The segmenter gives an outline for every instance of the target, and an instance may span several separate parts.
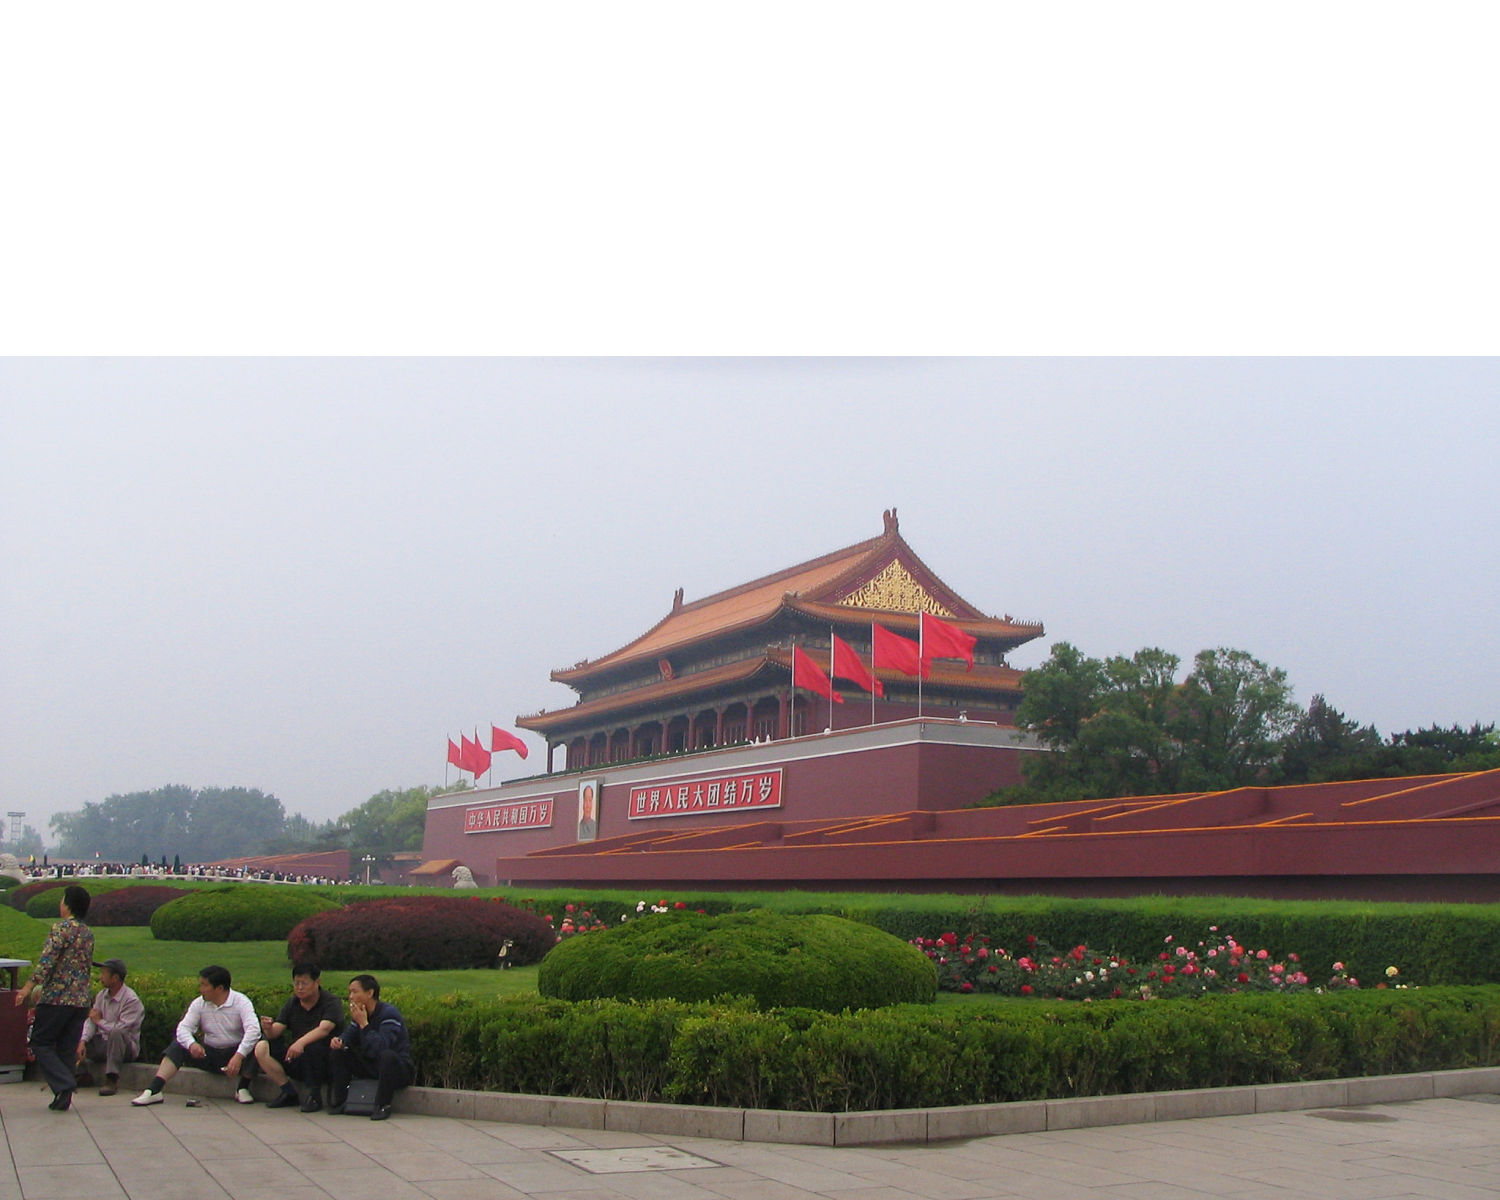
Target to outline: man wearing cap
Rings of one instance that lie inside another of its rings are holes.
[[[125,982],[127,973],[126,964],[117,957],[94,964],[99,968],[101,989],[95,997],[84,1026],[77,1049],[76,1065],[81,1086],[91,1086],[94,1082],[86,1066],[90,1060],[104,1062],[104,1081],[99,1090],[99,1095],[108,1096],[116,1094],[121,1063],[134,1060],[139,1051],[144,1012],[143,1005],[137,994]]]

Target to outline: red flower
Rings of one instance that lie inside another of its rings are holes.
[[[973,991],[973,984],[965,980],[960,986],[960,991],[965,993]]]
[[[1029,995],[1033,993],[1033,989],[1031,985],[1027,984],[1023,984],[1020,990],[1022,994]]]

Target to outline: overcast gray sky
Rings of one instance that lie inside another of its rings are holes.
[[[260,787],[314,820],[336,816],[382,789],[443,782],[446,737],[573,700],[548,670],[614,650],[664,616],[679,585],[692,599],[879,533],[882,508],[898,507],[904,536],[933,569],[982,610],[1044,621],[1049,636],[1012,656],[1017,666],[1037,665],[1058,638],[1101,656],[1158,644],[1187,660],[1202,647],[1235,646],[1287,671],[1304,706],[1314,692],[1379,730],[1500,718],[1500,641],[1495,632],[1500,360],[8,360],[0,360],[0,622],[0,801],[47,834],[47,817],[114,794],[168,785]],[[522,773],[513,754],[496,776]]]

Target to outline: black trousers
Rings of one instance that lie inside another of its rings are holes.
[[[409,1086],[414,1081],[414,1069],[411,1063],[389,1050],[382,1051],[374,1059],[357,1050],[347,1048],[330,1052],[331,1100],[334,1107],[342,1104],[346,1098],[350,1079],[356,1078],[372,1078],[377,1080],[377,1105],[384,1106],[390,1104],[396,1090]]]
[[[76,1051],[89,1010],[87,1006],[73,1006],[42,1003],[36,1006],[29,1037],[29,1043],[41,1073],[55,1094],[76,1089],[75,1063]]]

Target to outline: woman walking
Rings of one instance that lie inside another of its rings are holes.
[[[60,921],[51,928],[37,967],[26,984],[16,993],[15,1004],[22,1005],[35,994],[36,1010],[30,1034],[30,1045],[39,1067],[55,1096],[48,1108],[58,1112],[69,1109],[76,1085],[74,1063],[82,1029],[88,1014],[91,997],[91,972],[94,944],[93,933],[83,921],[91,902],[90,893],[80,885],[66,887],[59,903]]]

